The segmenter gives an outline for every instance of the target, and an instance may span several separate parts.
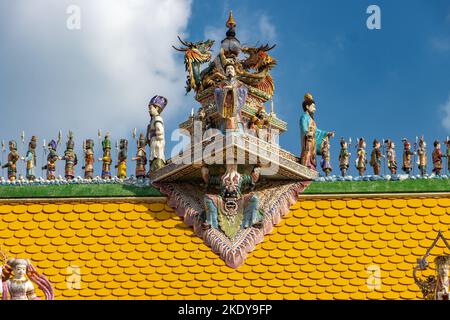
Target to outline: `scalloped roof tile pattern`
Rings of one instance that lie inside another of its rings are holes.
[[[412,278],[412,270],[417,258],[423,255],[434,239],[440,228],[450,240],[450,198],[373,198],[300,200],[292,207],[290,212],[249,256],[245,264],[236,270],[230,268],[199,239],[165,203],[91,203],[69,202],[13,204],[0,204],[0,243],[11,255],[30,258],[41,272],[54,284],[56,299],[419,299],[421,295]],[[70,281],[74,268],[80,268],[81,278],[80,289],[71,287]],[[432,251],[432,255],[442,254],[444,249],[441,243]]]

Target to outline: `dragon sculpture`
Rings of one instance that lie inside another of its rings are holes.
[[[184,41],[179,37],[178,38],[179,40],[184,47],[178,48],[174,46],[172,47],[178,51],[185,52],[184,61],[186,70],[188,74],[187,79],[186,93],[190,92],[192,89],[196,92],[203,90],[201,75],[201,65],[210,61],[211,59],[211,48],[215,41],[209,39],[205,41],[194,42],[190,42]]]
[[[265,92],[271,96],[274,94],[274,82],[272,76],[268,73],[277,63],[275,59],[268,54],[268,51],[272,50],[276,45],[270,46],[268,44],[258,47],[246,47],[242,48],[242,52],[248,56],[242,63],[242,66],[244,70],[240,78],[241,81],[260,90]],[[251,73],[252,69],[256,72]]]

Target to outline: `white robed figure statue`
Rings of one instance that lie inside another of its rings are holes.
[[[157,170],[165,165],[166,161],[165,156],[165,148],[164,125],[163,119],[160,114],[166,106],[168,101],[165,97],[156,95],[150,100],[149,107],[149,112],[151,119],[150,123],[147,128],[147,142],[150,147],[150,165],[149,174],[153,171]]]

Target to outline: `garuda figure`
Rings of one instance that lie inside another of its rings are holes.
[[[321,167],[327,177],[332,171],[332,167],[330,161],[330,144],[328,136],[326,136],[323,141],[322,143],[321,150],[322,158],[321,163]]]
[[[98,159],[100,160],[98,161],[102,161],[102,173],[101,175],[102,179],[111,179],[111,166],[112,162],[111,153],[111,144],[110,135],[108,132],[105,136],[103,142],[102,140],[103,157]]]
[[[402,169],[406,174],[410,174],[412,170],[413,167],[412,164],[411,156],[416,155],[414,154],[416,153],[411,151],[411,146],[409,142],[405,137],[402,141],[403,141],[404,150],[403,151],[403,164]]]
[[[374,175],[380,175],[381,167],[381,162],[382,154],[380,149],[381,145],[379,141],[376,138],[373,143],[373,149],[371,153],[370,165],[373,167],[373,171]]]
[[[439,141],[437,140],[435,141],[434,142],[434,150],[432,154],[433,168],[432,172],[433,172],[440,177],[443,165],[442,158],[446,156],[442,153],[441,149],[441,145]]]
[[[339,156],[339,164],[341,172],[343,177],[345,177],[348,169],[349,167],[349,161],[351,154],[348,150],[348,145],[344,138],[341,138],[340,143],[341,148]]]
[[[316,155],[321,155],[321,148],[323,140],[327,137],[333,137],[334,133],[318,129],[314,117],[316,109],[315,102],[311,94],[305,94],[303,104],[302,104],[304,113],[302,115],[300,119],[301,145],[301,164],[315,170],[317,164]]]
[[[391,175],[396,175],[397,171],[397,163],[396,158],[395,145],[393,141],[389,139],[389,140],[386,141],[386,147],[387,147],[386,151],[387,155],[387,166],[391,173]]]
[[[366,169],[367,162],[366,153],[366,149],[365,151],[366,145],[365,141],[363,138],[359,138],[357,148],[357,158],[355,161],[356,167],[358,171],[360,176],[364,176]]]
[[[138,179],[144,179],[146,175],[147,154],[145,149],[147,142],[143,133],[141,133],[138,142],[138,148],[136,156],[131,159],[136,162],[136,167],[135,172],[137,180]]]
[[[84,145],[84,157],[85,163],[83,168],[81,169],[84,169],[84,175],[85,179],[89,179],[89,180],[94,178],[94,164],[95,160],[94,155],[94,141],[91,139],[86,139]]]
[[[30,181],[34,181],[36,177],[35,169],[36,167],[36,152],[37,140],[36,136],[32,136],[32,137],[29,143],[29,147],[25,157],[21,157],[26,163],[26,178]]]
[[[36,284],[39,289],[43,291],[47,300],[53,300],[54,296],[52,285],[44,275],[40,275],[28,259],[11,258],[2,267],[0,264],[0,295],[3,300],[38,300],[40,299],[36,296],[34,284]]]
[[[147,140],[150,147],[150,165],[149,172],[157,170],[165,165],[165,148],[164,125],[163,119],[161,116],[162,111],[164,110],[167,105],[167,100],[165,97],[156,95],[150,101],[148,108],[151,120],[147,128]]]
[[[61,159],[57,154],[56,150],[57,148],[57,143],[53,140],[51,140],[48,145],[49,155],[48,153],[47,160],[47,164],[41,168],[43,169],[41,170],[47,170],[47,180],[55,180],[56,178],[55,174],[56,170],[56,161]]]
[[[116,165],[118,178],[123,179],[127,178],[127,162],[128,144],[128,140],[124,139],[121,139],[119,145],[118,160],[118,164]]]
[[[76,153],[74,151],[74,145],[73,134],[70,130],[68,140],[66,144],[66,148],[63,158],[62,156],[62,160],[65,160],[65,177],[68,181],[72,180],[75,176],[75,166],[77,165],[78,161]]]
[[[2,168],[7,168],[8,176],[8,180],[11,181],[15,181],[17,177],[17,162],[20,158],[20,157],[17,151],[17,142],[13,140],[12,139],[9,143],[9,149],[10,151],[8,155],[7,163],[2,166]]]
[[[422,136],[419,141],[419,145],[417,150],[418,160],[418,166],[421,176],[423,176],[426,174],[427,170],[427,158],[426,143],[423,136]]]
[[[248,189],[252,190],[259,178],[259,168],[255,168],[251,175],[241,174],[237,171],[237,165],[228,163],[226,171],[221,177],[217,176],[209,176],[209,170],[204,166],[202,175],[206,185],[219,185],[219,195],[209,194],[205,195],[204,201],[205,207],[205,215],[203,218],[203,225],[205,229],[210,228],[220,229],[229,239],[234,239],[240,229],[245,228],[254,227],[261,228],[263,216],[259,210],[259,198],[254,194],[250,193],[244,194],[244,190]]]

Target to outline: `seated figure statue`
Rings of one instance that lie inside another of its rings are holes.
[[[43,291],[47,300],[53,300],[54,295],[52,286],[51,285],[45,276],[39,274],[29,260],[26,259],[12,258],[4,265],[0,267],[0,274],[2,275],[0,278],[0,295],[3,300],[39,300],[35,293],[35,288],[33,283],[37,284],[38,288]]]
[[[259,209],[259,200],[257,195],[251,193],[243,195],[243,191],[246,187],[252,189],[259,178],[259,168],[255,168],[251,175],[242,175],[238,173],[236,164],[228,164],[226,171],[220,178],[217,176],[210,176],[207,168],[203,167],[203,179],[208,185],[215,184],[219,184],[219,195],[206,194],[204,199],[205,211],[205,215],[203,219],[204,228],[211,228],[220,229],[229,239],[233,239],[237,234],[240,229],[253,227],[262,228],[262,215]]]

